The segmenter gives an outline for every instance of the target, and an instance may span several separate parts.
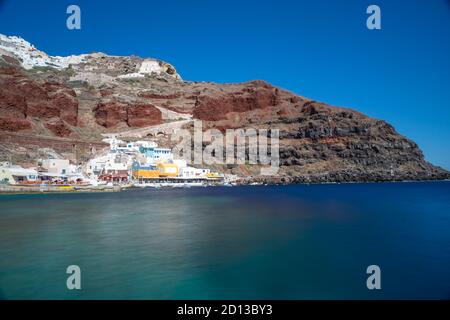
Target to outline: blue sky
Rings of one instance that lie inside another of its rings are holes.
[[[385,0],[366,1],[362,0],[269,1],[165,0],[130,0],[122,2],[62,0],[46,1],[0,0],[0,33],[21,36],[51,55],[65,55],[100,51],[116,55],[135,55],[158,58],[172,63],[185,80],[212,81],[223,83],[262,79],[301,95],[334,105],[349,107],[393,124],[398,131],[417,142],[428,160],[450,170],[450,2],[446,0],[415,1]],[[366,8],[371,4],[377,4],[382,10],[382,29],[370,31],[366,27]],[[66,7],[75,3],[81,7],[81,30],[70,31],[66,27]]]

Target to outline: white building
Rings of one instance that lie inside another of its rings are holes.
[[[173,155],[171,149],[163,148],[154,148],[154,154],[153,158],[155,162],[160,161],[164,161],[173,160]]]
[[[196,176],[196,168],[185,166],[187,167],[184,167],[180,168],[179,173],[180,177],[185,178],[195,178]]]
[[[210,169],[199,168],[195,168],[195,172],[196,176],[205,177],[210,173]]]
[[[140,146],[139,148],[139,152],[146,157],[146,164],[151,165],[152,165],[163,162],[172,162],[173,158],[173,154],[171,150],[172,149],[164,148],[159,148],[152,146]]]
[[[154,72],[158,74],[159,74],[164,71],[163,70],[158,61],[154,60],[147,59],[142,62],[139,71],[139,73],[144,74],[150,74]]]
[[[150,141],[144,141],[126,142],[122,140],[121,140],[114,137],[106,139],[102,140],[110,144],[110,151],[114,153],[114,152],[125,153],[130,153],[139,152],[139,151],[141,147],[148,148],[156,148],[157,146],[156,142]]]
[[[61,175],[65,175],[70,173],[70,164],[68,159],[47,159],[42,162],[42,167],[47,170],[48,173],[53,174]]]
[[[91,176],[92,175],[99,175],[103,171],[105,171],[130,170],[133,160],[131,156],[125,154],[107,153],[109,154],[92,159],[88,161],[85,167],[85,171],[87,175]]]
[[[187,166],[183,166],[185,167],[180,167],[179,170],[180,177],[187,178],[206,178],[209,173],[210,175],[210,169],[196,168],[191,167]],[[176,161],[178,160],[173,160]]]
[[[26,169],[19,166],[10,166],[12,165],[6,166],[6,164],[0,166],[0,182],[3,183],[15,184],[24,182],[29,181],[36,181],[38,177],[38,172],[33,169]]]

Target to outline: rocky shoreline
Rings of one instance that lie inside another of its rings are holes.
[[[327,174],[322,174],[298,176],[281,176],[277,177],[267,176],[263,176],[240,179],[238,183],[242,185],[259,184],[281,185],[298,184],[317,184],[340,183],[365,183],[388,182],[411,182],[434,181],[446,181],[450,180],[450,173],[442,168],[442,171],[426,172],[420,174],[414,173],[397,173],[393,175],[389,172],[384,171],[374,172],[362,172],[358,173],[345,171],[341,172],[335,172]]]

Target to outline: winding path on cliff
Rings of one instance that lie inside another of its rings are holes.
[[[178,130],[182,129],[186,125],[193,121],[192,115],[179,113],[159,106],[155,106],[161,111],[164,120],[175,120],[158,125],[149,126],[136,129],[129,130],[117,133],[109,133],[101,134],[105,137],[110,138],[114,137],[119,138],[124,137],[131,138],[135,138],[156,137],[162,135],[169,135],[173,134]],[[176,120],[174,119],[184,119],[182,120]]]

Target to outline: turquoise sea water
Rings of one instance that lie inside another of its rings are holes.
[[[119,193],[89,194],[3,195],[0,199],[0,299],[286,299],[371,299],[450,298],[450,182],[429,183],[406,183],[225,187],[153,190],[148,189],[130,190]],[[381,290],[368,290],[366,286],[366,267],[373,264],[381,267]],[[77,264],[81,269],[81,290],[68,290],[66,286],[66,267]]]

